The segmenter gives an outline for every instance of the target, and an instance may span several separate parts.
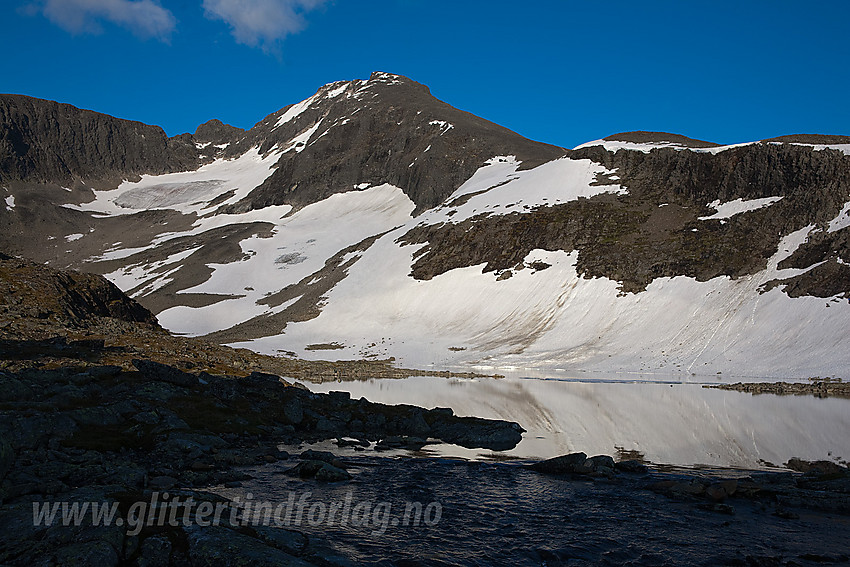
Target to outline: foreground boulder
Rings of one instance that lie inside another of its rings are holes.
[[[290,476],[295,476],[305,479],[313,479],[324,482],[339,482],[351,479],[351,475],[346,471],[344,463],[332,453],[324,451],[306,450],[298,457],[303,461],[284,473]]]
[[[290,476],[296,476],[305,479],[313,479],[325,482],[339,482],[351,479],[351,475],[345,470],[323,461],[315,460],[305,460],[284,473]]]
[[[578,452],[552,458],[532,464],[531,469],[544,474],[559,475],[573,474],[603,476],[609,477],[614,475],[616,465],[613,458],[607,455],[600,455],[588,458],[584,452]]]

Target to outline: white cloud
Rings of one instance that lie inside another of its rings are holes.
[[[277,43],[288,35],[299,32],[306,26],[305,13],[323,4],[327,0],[203,0],[205,15],[211,19],[220,19],[232,26],[232,34],[237,42],[252,46],[260,45],[265,49],[273,48]]]
[[[154,0],[42,0],[32,6],[50,21],[72,33],[100,33],[102,30],[100,22],[105,20],[129,29],[139,37],[154,37],[167,41],[176,26],[176,20],[173,14]]]

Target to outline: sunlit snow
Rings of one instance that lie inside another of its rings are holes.
[[[699,217],[699,220],[710,220],[727,219],[739,214],[760,209],[768,206],[784,198],[779,196],[777,197],[771,197],[748,200],[744,200],[740,198],[724,203],[717,200],[707,205],[711,208],[717,211],[709,216]]]

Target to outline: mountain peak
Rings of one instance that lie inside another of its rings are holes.
[[[370,80],[384,80],[388,81],[411,80],[401,75],[378,71],[373,71],[370,76]]]
[[[429,94],[430,94],[430,89],[425,85],[417,82],[405,76],[389,73],[377,71],[374,71],[367,82],[372,84],[379,83],[391,86],[392,85],[398,85],[413,86],[418,88]]]
[[[217,119],[211,119],[197,127],[193,137],[196,142],[228,142],[245,133],[243,129],[230,125],[224,123]]]
[[[269,115],[248,132],[244,138],[227,149],[228,155],[236,156],[255,146],[263,156],[275,151],[280,154],[274,173],[232,209],[238,211],[288,204],[298,208],[359,185],[376,186],[387,183],[402,189],[416,205],[418,213],[439,204],[469,178],[484,163],[495,156],[513,155],[528,168],[565,155],[562,148],[531,141],[503,127],[455,108],[431,95],[429,88],[404,76],[374,71],[369,79],[335,82],[320,87],[314,95]]]

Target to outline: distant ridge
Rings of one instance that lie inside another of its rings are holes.
[[[632,131],[613,134],[602,139],[606,141],[614,141],[638,143],[649,143],[670,142],[693,148],[703,148],[718,147],[722,144],[695,139],[682,135],[663,132],[641,131]]]
[[[850,144],[850,136],[836,135],[812,134],[794,134],[790,135],[785,135],[763,140],[767,142],[801,143],[804,144]]]

